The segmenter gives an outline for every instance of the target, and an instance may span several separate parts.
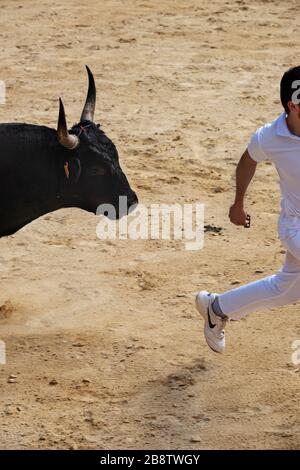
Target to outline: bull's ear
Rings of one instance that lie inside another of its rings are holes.
[[[69,181],[73,183],[77,183],[80,177],[81,173],[81,164],[79,159],[77,158],[73,158],[64,163],[64,169],[66,177]]]

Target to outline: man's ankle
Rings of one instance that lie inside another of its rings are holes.
[[[219,302],[219,300],[218,295],[214,300],[211,305],[213,312],[219,317],[223,319],[227,319],[228,318],[223,312],[221,308]]]

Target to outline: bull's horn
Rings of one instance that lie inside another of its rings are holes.
[[[80,141],[79,140],[78,136],[69,134],[68,132],[65,113],[64,106],[62,101],[60,97],[59,102],[59,114],[58,123],[57,134],[59,143],[69,150],[73,150],[74,149],[78,146]]]
[[[95,108],[96,102],[96,88],[94,78],[92,73],[88,66],[86,66],[89,82],[89,86],[86,100],[82,113],[81,117],[81,121],[87,120],[89,121],[93,121],[94,117]]]

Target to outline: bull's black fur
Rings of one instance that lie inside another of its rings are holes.
[[[120,167],[116,148],[112,142],[97,125],[90,121],[83,121],[72,128],[70,132],[79,136],[80,144],[75,150],[68,150],[58,142],[57,131],[48,127],[25,124],[0,124],[0,237],[12,234],[33,220],[48,212],[67,207],[77,207],[88,211],[95,212],[101,203],[111,203],[118,209],[118,197],[125,194],[128,198],[128,207],[138,201]],[[64,168],[67,161],[70,174],[68,180]]]

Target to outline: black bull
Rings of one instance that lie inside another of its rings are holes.
[[[127,211],[138,202],[137,198],[120,166],[117,149],[113,143],[93,121],[96,101],[96,90],[93,76],[88,67],[89,87],[86,101],[79,123],[68,132],[63,104],[61,99],[57,131],[48,127],[25,124],[0,124],[0,237],[12,234],[24,226],[42,215],[61,208],[76,207],[96,213],[98,206],[104,203],[113,204],[117,218],[126,215],[119,212],[119,196],[127,196]]]

